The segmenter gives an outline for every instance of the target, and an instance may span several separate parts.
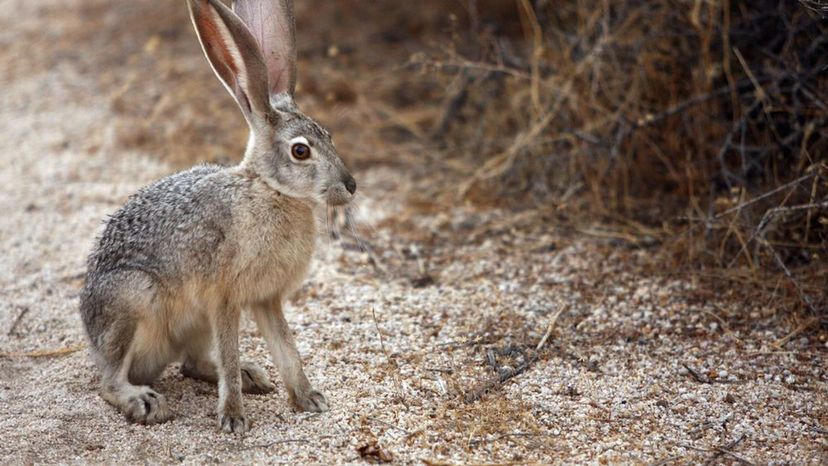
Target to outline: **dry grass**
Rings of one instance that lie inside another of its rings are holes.
[[[780,306],[803,309],[824,316],[828,278],[824,264],[828,251],[828,164],[828,139],[825,23],[817,13],[797,3],[769,0],[753,3],[684,1],[554,2],[518,0],[513,15],[482,21],[490,12],[482,5],[454,45],[414,61],[429,73],[440,73],[453,88],[435,136],[453,158],[446,162],[463,181],[458,194],[473,202],[506,204],[523,208],[549,204],[579,225],[585,233],[635,245],[663,243],[661,259],[673,269],[703,271],[700,277],[714,276],[716,282],[760,292],[762,299],[781,299]],[[517,32],[509,24],[518,16]],[[596,218],[605,226],[595,228]]]

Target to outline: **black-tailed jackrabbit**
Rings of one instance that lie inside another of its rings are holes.
[[[249,427],[242,405],[242,393],[265,393],[275,390],[263,369],[239,360],[238,334],[241,309],[250,308],[284,381],[290,401],[300,410],[327,411],[326,398],[309,384],[282,309],[282,302],[300,285],[306,273],[316,241],[315,206],[348,204],[357,186],[338,156],[327,131],[297,109],[293,101],[296,57],[292,0],[237,0],[230,9],[217,0],[188,0],[190,15],[203,50],[217,76],[237,102],[250,128],[250,138],[241,164],[231,167],[203,165],[171,176],[142,189],[111,217],[90,259],[80,309],[102,377],[102,397],[125,413],[129,420],[142,423],[164,422],[173,416],[164,398],[148,386],[171,362],[182,360],[182,374],[219,384],[218,422],[222,431],[243,432]]]

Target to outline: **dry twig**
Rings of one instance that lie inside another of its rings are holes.
[[[395,359],[390,356],[385,347],[382,333],[379,327],[374,308],[372,308],[371,311],[375,326],[380,342],[381,349],[383,352],[388,362],[394,369],[392,377],[397,391],[397,395],[400,401],[407,410],[410,409],[406,401],[399,376],[399,367]]]
[[[19,324],[23,318],[29,311],[29,307],[23,307],[11,326],[7,333],[8,336],[16,335],[16,329]]]
[[[543,336],[537,345],[535,349],[536,352],[539,352],[545,345],[552,332],[553,329],[558,319],[563,312],[567,308],[561,307],[552,317]]]
[[[62,356],[76,352],[86,348],[86,344],[78,344],[69,347],[56,349],[42,349],[29,352],[0,352],[0,357],[10,358],[21,357],[37,358]]]
[[[539,360],[539,353],[546,343],[558,318],[566,308],[560,308],[552,317],[543,336],[535,347],[533,354],[525,358],[523,362],[516,367],[508,370],[500,371],[499,367],[494,359],[493,352],[487,352],[489,364],[493,366],[498,375],[488,380],[482,382],[464,395],[464,401],[467,403],[472,403],[477,401],[490,392],[498,388],[511,379],[527,371],[533,364]]]
[[[731,457],[738,462],[749,466],[753,466],[755,464],[731,451],[744,440],[745,436],[743,435],[735,440],[724,445],[708,449],[695,447],[690,445],[684,445],[685,447],[702,452],[710,452],[715,453],[704,464],[712,464],[719,458],[724,455]]]

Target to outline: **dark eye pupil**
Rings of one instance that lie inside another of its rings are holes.
[[[302,144],[295,144],[292,149],[294,157],[302,159],[309,156],[310,149],[306,145]]]

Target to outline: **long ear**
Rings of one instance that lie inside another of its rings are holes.
[[[203,50],[214,71],[227,89],[236,100],[248,120],[254,115],[264,117],[272,111],[269,102],[267,69],[256,41],[243,22],[227,7],[218,0],[188,0],[190,15]]]
[[[269,85],[269,91],[271,95],[282,93],[294,94],[296,79],[295,17],[294,13],[293,0],[234,0],[233,9],[247,26],[252,33],[261,48],[268,71]]]

